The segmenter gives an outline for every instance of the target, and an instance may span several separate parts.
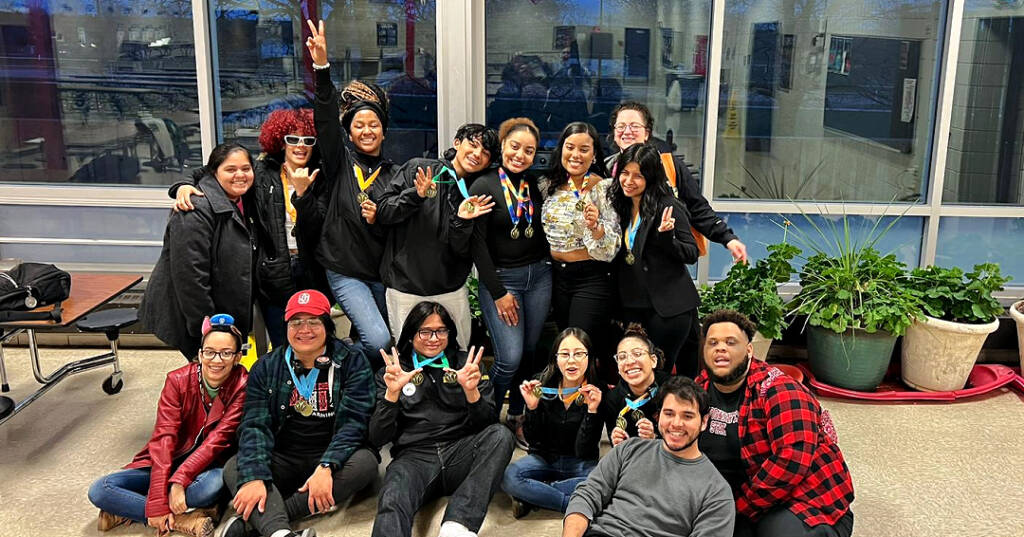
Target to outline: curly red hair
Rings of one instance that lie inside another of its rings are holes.
[[[316,136],[312,109],[306,108],[300,109],[280,109],[272,112],[262,126],[258,141],[262,151],[270,155],[277,155],[282,153],[284,149],[284,136],[290,134],[298,134],[304,136]]]

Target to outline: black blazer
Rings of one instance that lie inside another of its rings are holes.
[[[641,286],[645,288],[656,313],[664,318],[681,314],[697,307],[699,303],[697,291],[685,265],[695,263],[699,256],[699,251],[690,229],[689,214],[681,200],[674,198],[669,198],[661,202],[653,218],[646,218],[640,224],[632,250],[636,259],[634,267],[625,262],[627,250],[621,247],[615,259],[620,298],[627,296]],[[662,214],[668,202],[672,204],[675,226],[672,231],[658,232]],[[629,225],[628,221],[623,223],[623,234]]]

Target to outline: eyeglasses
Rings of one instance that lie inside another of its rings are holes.
[[[314,136],[308,136],[284,135],[284,141],[287,145],[296,146],[302,145],[310,147],[315,145],[318,139]]]
[[[636,123],[618,123],[613,126],[616,133],[622,133],[628,130],[634,132],[640,132],[646,130],[646,126],[644,124]]]
[[[635,348],[628,352],[624,351],[614,354],[613,357],[617,363],[628,361],[630,359],[639,360],[651,354],[648,350],[641,348]]]
[[[231,361],[238,353],[237,351],[229,350],[218,351],[211,348],[202,348],[200,351],[200,355],[203,359],[211,361],[219,357],[223,362]]]
[[[323,322],[320,318],[312,317],[313,318],[299,319],[293,319],[286,322],[289,329],[298,330],[304,327],[311,329],[318,329],[324,327]]]
[[[571,358],[580,361],[587,359],[589,355],[589,353],[585,351],[577,351],[573,353],[564,352],[560,352],[556,353],[556,357],[561,360],[567,360]]]
[[[447,338],[449,334],[449,330],[446,328],[441,328],[436,330],[424,329],[418,330],[416,334],[421,340],[428,341],[435,336],[439,339]]]

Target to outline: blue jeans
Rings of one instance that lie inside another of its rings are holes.
[[[88,492],[88,499],[100,510],[145,524],[147,520],[145,506],[150,484],[150,468],[122,470],[100,478],[91,485]],[[190,508],[200,508],[212,506],[216,503],[223,487],[223,469],[213,468],[199,474],[185,490],[186,505]]]
[[[518,325],[509,327],[499,316],[494,298],[482,283],[479,288],[480,307],[494,347],[494,365],[490,373],[498,413],[524,357],[532,357],[550,308],[552,284],[552,267],[550,261],[544,260],[523,267],[507,268],[496,267],[498,277],[509,293],[515,297],[520,306]],[[517,389],[513,389],[510,401],[508,415],[519,415],[523,414],[523,400]],[[533,364],[527,361],[531,369]]]
[[[538,507],[564,513],[571,497],[577,485],[585,480],[597,463],[593,460],[584,460],[574,457],[559,457],[549,464],[542,456],[529,454],[511,463],[506,469],[502,485],[503,490],[512,497]]]
[[[342,275],[326,269],[327,280],[337,301],[359,334],[359,342],[374,371],[384,364],[378,350],[389,347],[391,336],[386,322],[387,312],[385,297],[386,288],[382,283],[363,280]]]

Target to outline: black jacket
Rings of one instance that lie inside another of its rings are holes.
[[[611,390],[606,393],[602,399],[602,409],[600,413],[605,420],[606,429],[609,436],[616,423],[619,413],[625,406],[626,399],[633,401],[636,397],[625,382],[620,379],[619,383]],[[661,436],[658,431],[657,404],[657,396],[639,407],[644,416],[655,424],[655,436]],[[637,419],[633,418],[631,409],[623,415],[627,422],[626,432],[631,437],[637,435]],[[660,386],[672,375],[656,368],[654,372],[654,385]]]
[[[285,193],[280,176],[282,163],[270,155],[262,154],[255,160],[254,173],[254,183],[246,197],[251,197],[256,215],[253,219],[259,246],[257,299],[262,302],[284,307],[291,296],[300,289],[314,288],[324,291],[328,297],[332,296],[321,268],[312,254],[318,242],[321,224],[297,209],[297,221],[294,229],[299,255],[305,274],[301,280],[293,273],[285,223]],[[184,184],[194,184],[188,181],[180,181],[169,188],[169,196],[174,198],[179,187]]]
[[[678,199],[684,203],[689,215],[689,225],[705,236],[709,241],[725,245],[732,240],[738,238],[730,227],[717,215],[701,192],[700,186],[689,170],[682,155],[673,155],[673,161],[676,172],[676,187]],[[619,154],[615,153],[606,159],[606,167],[611,170]]]
[[[438,175],[443,165],[452,168],[452,163],[446,160],[415,158],[409,161],[399,170],[378,204],[377,223],[389,226],[388,235],[381,266],[381,280],[386,286],[404,293],[423,296],[434,295],[455,291],[465,284],[471,268],[470,245],[474,222],[457,217],[458,207],[464,198],[456,184],[438,184],[437,197],[420,198],[414,186],[417,167],[431,167],[434,175]],[[442,176],[439,181],[450,180],[450,176]],[[466,178],[467,190],[472,179]]]
[[[523,433],[529,445],[529,453],[539,455],[550,461],[563,456],[575,457],[585,460],[597,460],[599,456],[599,445],[603,421],[601,412],[590,414],[586,405],[578,405],[575,400],[567,409],[563,402],[556,398],[550,400],[542,399],[535,410],[526,409]]]
[[[377,389],[376,406],[370,421],[369,432],[369,443],[378,450],[392,441],[391,455],[395,459],[404,449],[449,443],[480,431],[495,421],[493,391],[488,375],[484,374],[477,387],[481,398],[475,403],[468,403],[462,388],[458,383],[448,384],[443,383],[444,372],[440,368],[427,367],[423,369],[424,380],[410,397],[402,392],[396,404],[385,400],[386,385],[383,379],[385,368],[381,368],[375,375]],[[450,365],[452,369],[460,369],[465,363],[468,354],[460,351]],[[412,370],[411,358],[402,356],[399,360],[406,371]]]
[[[316,97],[314,101],[314,117],[319,147],[322,157],[321,174],[306,195],[292,199],[302,218],[308,218],[314,227],[322,224],[322,231],[316,247],[316,259],[324,267],[342,275],[369,281],[380,281],[380,265],[385,243],[386,231],[381,223],[369,224],[362,217],[357,195],[361,192],[352,166],[358,165],[367,180],[374,170],[359,160],[345,144],[347,136],[339,122],[338,93],[330,77],[330,69],[316,70]],[[380,172],[374,182],[366,191],[372,201],[378,203],[398,169],[390,160],[379,159]]]
[[[698,248],[690,229],[686,210],[681,201],[675,198],[665,197],[672,203],[675,226],[672,231],[658,232],[661,214],[667,205],[660,205],[652,218],[644,218],[640,224],[632,247],[635,263],[631,265],[625,262],[628,251],[624,247],[620,249],[614,261],[619,290],[619,299],[628,304],[628,298],[638,293],[645,294],[656,313],[663,317],[671,317],[696,308],[699,303],[699,298],[692,280],[683,265],[695,263],[699,256]],[[623,234],[628,233],[628,218],[623,224]]]
[[[140,309],[140,319],[149,330],[164,342],[192,357],[198,350],[201,338],[201,325],[205,316],[225,312],[233,316],[240,331],[245,335],[250,330],[254,288],[256,280],[253,269],[258,250],[251,199],[248,194],[243,199],[246,209],[244,218],[212,175],[201,177],[198,186],[206,195],[192,199],[196,210],[187,212],[171,211],[165,232],[161,254],[151,274]]]

